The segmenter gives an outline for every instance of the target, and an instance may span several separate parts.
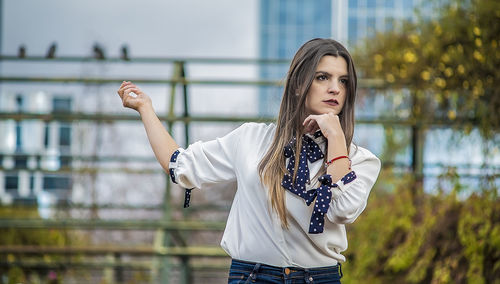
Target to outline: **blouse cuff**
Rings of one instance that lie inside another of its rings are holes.
[[[169,168],[169,174],[172,182],[176,184],[177,184],[176,178],[175,175],[175,169],[177,166],[177,158],[180,153],[180,149],[176,149],[178,150],[175,150],[170,159]]]
[[[318,188],[307,191],[305,199],[308,206],[314,202],[314,207],[310,221],[309,230],[309,234],[317,234],[322,233],[324,229],[325,217],[329,209],[332,198],[336,198],[342,194],[342,188],[356,179],[356,175],[354,171],[352,171],[347,174],[337,183],[332,183],[331,175],[327,174],[321,176],[318,180],[321,184]]]
[[[177,168],[177,158],[183,149],[179,148],[172,154],[169,165],[169,174],[171,179],[173,183],[177,184],[175,173],[175,169]],[[192,188],[186,188],[185,191],[184,205],[182,206],[185,208],[189,207],[189,205],[191,197],[191,192]]]
[[[332,199],[336,199],[342,195],[347,185],[355,180],[356,180],[357,177],[354,171],[352,171],[348,173],[338,181],[334,184],[337,186],[333,187],[332,188]]]

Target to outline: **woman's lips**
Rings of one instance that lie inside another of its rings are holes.
[[[334,99],[332,99],[323,101],[325,103],[331,106],[335,106],[339,105],[338,101]]]

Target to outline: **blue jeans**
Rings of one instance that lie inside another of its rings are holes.
[[[341,265],[340,263],[334,266],[310,268],[286,267],[278,267],[257,263],[243,261],[233,259],[231,265],[229,273],[228,284],[265,283],[278,283],[282,284],[303,283],[341,283],[340,280],[342,276]]]

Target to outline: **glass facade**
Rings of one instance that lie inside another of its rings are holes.
[[[391,0],[356,0],[354,1],[348,1],[348,9],[347,13],[348,17],[348,42],[350,46],[354,46],[364,39],[373,36],[377,32],[382,32],[394,29],[395,27],[395,22],[403,20],[411,20],[414,16],[414,10],[416,6],[421,4],[422,0],[403,0],[399,1]]]
[[[259,57],[265,59],[291,59],[299,47],[305,42],[313,38],[320,37],[326,38],[331,37],[332,13],[332,0],[305,1],[297,0],[278,0],[274,1],[260,1],[260,38]],[[283,88],[279,87],[261,87],[259,101],[259,114],[265,116],[276,116],[278,112]],[[263,64],[260,68],[260,77],[266,80],[280,80],[285,78],[289,63],[284,64]]]

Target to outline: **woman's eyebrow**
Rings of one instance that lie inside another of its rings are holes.
[[[333,76],[328,72],[319,70],[320,71],[316,71],[315,74],[324,74],[329,76]],[[343,74],[345,75],[341,75],[338,77],[348,77],[348,74]]]

